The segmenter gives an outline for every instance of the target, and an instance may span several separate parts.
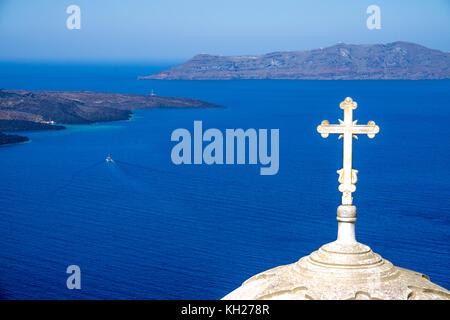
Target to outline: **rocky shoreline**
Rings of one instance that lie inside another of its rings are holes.
[[[89,124],[99,122],[105,122],[127,120],[131,118],[133,109],[157,108],[222,108],[219,106],[193,98],[168,97],[149,95],[143,95],[112,93],[103,93],[87,91],[36,91],[8,90],[0,89],[0,145],[24,142],[30,140],[26,137],[7,134],[3,132],[16,132],[46,130],[65,130],[64,124]],[[64,125],[55,125],[55,123],[62,124]]]
[[[450,53],[428,48],[417,44],[400,41],[390,43],[367,45],[358,45],[339,43],[329,47],[302,51],[282,51],[259,55],[229,56],[206,54],[197,55],[185,63],[151,75],[138,77],[138,79],[177,80],[229,80],[252,79],[287,79],[310,80],[401,80],[450,79]]]

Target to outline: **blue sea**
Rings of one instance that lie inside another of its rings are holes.
[[[276,266],[292,263],[337,237],[336,207],[341,203],[336,171],[342,167],[342,142],[335,134],[323,139],[315,130],[324,118],[335,124],[343,116],[338,104],[348,95],[359,103],[353,117],[362,124],[374,119],[381,131],[373,140],[364,135],[354,140],[353,167],[359,171],[354,203],[358,207],[357,239],[396,265],[430,275],[432,281],[450,289],[450,147],[450,81],[277,81],[267,80],[217,81],[169,81],[137,80],[137,76],[152,73],[167,66],[137,65],[103,65],[23,64],[1,63],[0,68],[0,87],[8,89],[39,90],[79,90],[147,94],[153,89],[157,95],[196,98],[227,107],[223,109],[171,109],[137,110],[130,121],[71,126],[65,131],[23,133],[32,140],[28,143],[0,147],[0,299],[219,299],[237,287],[250,276]],[[194,120],[201,120],[205,128],[279,129],[280,133],[280,169],[276,176],[260,176],[260,165],[173,165],[170,155],[174,142],[169,141],[172,131],[180,127],[192,131]],[[66,267],[77,264],[81,270],[81,290],[68,290]],[[109,153],[115,162],[104,161]]]

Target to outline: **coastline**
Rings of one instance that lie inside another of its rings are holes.
[[[280,51],[263,54],[251,55],[225,56],[214,54],[198,54],[183,63],[149,75],[139,75],[137,80],[261,80],[265,79],[278,80],[438,80],[449,79],[450,53],[429,48],[415,43],[403,41],[396,41],[390,43],[362,45],[339,43],[323,48],[298,51]]]
[[[26,144],[33,142],[31,141],[33,140],[26,136],[19,136],[28,139],[26,140],[15,142],[0,143],[0,147],[15,146],[15,145]]]
[[[225,108],[224,106],[220,106],[192,98],[170,97],[147,95],[112,93],[105,93],[90,91],[32,91],[0,89],[0,138],[0,145],[4,146],[24,142],[30,139],[26,136],[8,134],[5,132],[21,132],[62,130],[71,125],[87,125],[120,121],[133,121],[134,110],[145,109],[180,109],[203,108]]]

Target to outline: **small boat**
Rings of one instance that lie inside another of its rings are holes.
[[[109,154],[106,159],[107,162],[112,162],[113,161],[111,157],[110,156]]]

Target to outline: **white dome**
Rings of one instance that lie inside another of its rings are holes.
[[[344,244],[336,241],[323,246],[318,250],[294,263],[271,269],[256,275],[244,282],[241,286],[224,297],[223,300],[263,300],[268,299],[317,300],[373,299],[392,300],[418,300],[441,299],[450,300],[450,292],[443,288],[431,282],[426,275],[394,266],[388,261],[372,251],[369,247],[360,243]]]

